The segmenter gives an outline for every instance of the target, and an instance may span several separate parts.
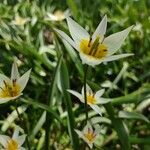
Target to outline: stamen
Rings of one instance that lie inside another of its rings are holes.
[[[3,92],[4,90],[1,86],[0,88]]]
[[[14,87],[16,83],[16,79],[13,79],[13,85]]]
[[[3,80],[4,83],[6,88],[7,88],[7,84],[5,80]]]
[[[92,38],[91,36],[88,44],[88,47],[90,47],[92,39]]]
[[[103,38],[100,44],[102,44],[105,38],[103,35]]]
[[[83,39],[80,44],[80,48],[83,53],[90,56],[95,58],[100,59],[106,56],[107,54],[107,47],[106,45],[102,43],[104,39],[104,36],[101,42],[100,41],[100,37],[98,37],[93,41],[92,42],[90,37],[90,40]]]
[[[89,127],[88,130],[88,134],[90,134],[91,129]]]
[[[92,45],[92,47],[91,47],[89,55],[94,55],[92,54],[94,50],[96,53],[99,43],[99,39],[101,38],[97,37]]]

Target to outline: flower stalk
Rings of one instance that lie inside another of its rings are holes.
[[[88,69],[88,65],[85,65],[84,70],[84,82],[83,80],[84,84],[83,82],[84,90],[84,95],[85,105],[85,109],[86,123],[88,120],[88,111],[87,100],[87,96],[86,85],[87,73]]]

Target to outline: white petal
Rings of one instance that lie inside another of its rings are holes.
[[[98,91],[97,91],[95,95],[95,97],[100,97],[104,94],[105,90],[106,89],[102,89]]]
[[[93,131],[93,129],[89,121],[88,121],[86,125],[83,130],[83,133],[86,134],[87,134],[89,130],[89,128],[92,133]]]
[[[17,139],[19,135],[19,129],[20,128],[16,127],[12,137],[12,139]]]
[[[101,98],[97,97],[96,98],[96,104],[105,104],[112,101],[112,100],[108,98],[104,98],[100,97]]]
[[[26,85],[29,79],[30,73],[31,73],[31,69],[29,70],[18,79],[17,82],[20,86],[21,90],[20,88],[20,92],[22,92]]]
[[[89,142],[82,132],[76,129],[75,130],[75,131],[78,135],[81,139],[82,138],[89,146]]]
[[[84,99],[82,95],[79,93],[73,90],[67,90],[67,91],[75,96],[83,103],[84,103]]]
[[[101,127],[99,124],[97,124],[93,127],[95,127],[95,131],[94,132],[96,136],[95,139],[96,140],[97,135],[100,133],[102,128]]]
[[[89,146],[92,150],[93,146],[93,143],[88,143]]]
[[[93,95],[93,92],[89,85],[87,83],[86,85],[86,93],[91,95],[92,93]],[[83,85],[81,92],[81,93],[84,98],[84,87]]]
[[[6,82],[11,83],[11,81],[8,77],[3,74],[0,74],[0,87],[3,87],[4,83],[5,80]]]
[[[80,131],[76,129],[75,130],[75,131],[81,139],[82,136],[83,138],[83,133]]]
[[[107,45],[106,46],[108,47],[108,56],[112,55],[113,54],[119,49],[126,38],[133,27],[134,26],[131,26],[126,29],[120,32],[115,33],[111,35],[104,39],[103,43]]]
[[[99,24],[97,28],[92,36],[92,40],[94,41],[97,36],[103,37],[106,32],[107,24],[107,16],[105,15],[102,20]]]
[[[82,39],[90,39],[90,36],[88,32],[81,26],[73,20],[68,16],[66,19],[67,19],[67,21],[70,33],[75,42],[78,41],[80,41]]]
[[[27,135],[23,135],[16,138],[16,139],[18,143],[19,147],[24,143],[26,136]]]
[[[94,111],[95,109],[95,113],[96,112],[101,116],[103,115],[101,114],[99,106],[95,105],[90,105],[90,106]]]
[[[4,135],[0,135],[0,143],[5,149],[7,146],[7,144],[10,139],[10,137]]]
[[[103,62],[107,62],[116,60],[122,58],[130,56],[133,56],[135,54],[120,54],[118,55],[113,55],[108,57],[103,60]]]
[[[5,103],[11,100],[17,99],[18,97],[22,95],[22,93],[20,93],[20,94],[14,97],[12,97],[0,98],[0,104]]]
[[[11,75],[11,80],[14,80],[19,78],[20,76],[18,70],[17,64],[15,60],[12,66]]]
[[[86,64],[93,67],[101,63],[102,61],[102,59],[94,59],[96,58],[83,54],[85,53],[80,52],[79,54],[83,64]]]
[[[58,29],[54,29],[60,36],[66,40],[69,44],[75,48],[76,48],[74,41],[65,33],[62,31]]]

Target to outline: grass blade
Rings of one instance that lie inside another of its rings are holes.
[[[74,150],[78,150],[79,146],[78,145],[78,138],[76,134],[75,133],[74,129],[75,125],[75,121],[74,116],[72,109],[72,104],[70,96],[68,92],[67,93],[67,89],[69,89],[70,88],[69,83],[69,79],[68,70],[66,65],[63,60],[60,71],[61,79],[61,83],[63,91],[64,100],[66,105],[66,107],[68,114],[68,128],[71,140],[73,147]]]

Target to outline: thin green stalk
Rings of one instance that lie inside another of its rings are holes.
[[[87,96],[86,85],[87,73],[88,69],[88,65],[85,65],[84,72],[84,82],[83,80],[84,84],[83,82],[84,86],[84,94],[85,106],[85,110],[86,122],[88,121],[88,113],[87,100]]]
[[[150,138],[149,137],[145,138],[140,138],[131,136],[129,139],[131,143],[138,144],[145,144],[150,145]]]
[[[26,131],[27,135],[26,139],[26,143],[28,148],[28,150],[32,149],[30,147],[28,136],[28,131],[26,126],[26,122],[25,124],[23,119],[22,119],[17,107],[15,106],[16,111],[20,122],[24,127]]]

